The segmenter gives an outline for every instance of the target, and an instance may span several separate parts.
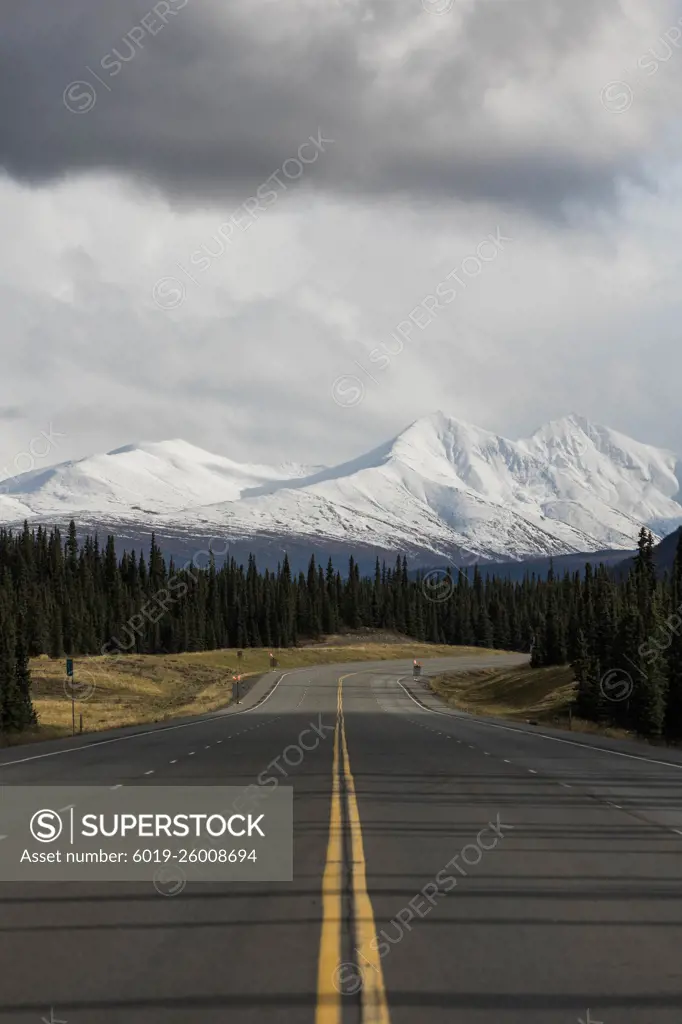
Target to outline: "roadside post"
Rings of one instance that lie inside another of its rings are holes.
[[[270,663],[270,670],[274,670],[277,666],[277,660],[271,651],[269,655]]]
[[[417,678],[421,676],[421,670],[422,666],[415,658],[413,664],[413,677]]]
[[[74,676],[73,659],[67,657],[66,662],[66,675],[71,681],[70,689],[71,691],[72,715],[72,735],[76,735],[75,722],[75,707],[74,684]]]

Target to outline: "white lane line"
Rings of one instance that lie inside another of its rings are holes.
[[[210,745],[207,745],[203,748],[206,749],[210,749]]]
[[[151,770],[144,773],[146,775],[150,775],[154,773],[154,770]]]
[[[177,759],[174,759],[169,762],[170,764],[174,764],[177,763]]]
[[[509,760],[505,759],[504,758],[504,763],[508,764],[512,763]]]
[[[673,832],[679,835],[682,835],[682,830],[674,829],[672,829]]]
[[[536,774],[538,773],[536,771],[532,769],[528,769],[529,773]]]
[[[226,714],[211,713],[211,717],[179,725],[141,731],[127,736],[123,736],[97,741],[72,748],[67,748],[5,762],[0,762],[0,768],[12,766],[36,760],[94,748],[103,745],[127,741],[155,734],[208,724],[215,724],[219,718],[232,717],[251,712],[260,708],[274,693],[283,679],[292,672],[286,672],[280,678],[275,685],[264,698],[251,707],[238,712],[230,712]]]
[[[5,834],[1,834],[3,835],[0,835],[0,841],[4,840],[5,839],[9,837]]]
[[[110,787],[111,790],[115,790],[119,788],[122,788],[122,784],[117,784],[115,785]]]
[[[567,784],[563,782],[559,782],[559,785],[563,787],[564,788],[572,788],[570,784]]]
[[[471,724],[487,728],[492,728],[542,739],[563,744],[575,746],[584,750],[607,754],[645,762],[651,764],[682,770],[682,764],[667,762],[651,758],[587,744],[547,735],[540,732],[532,732],[516,727],[510,727],[482,721],[478,719],[473,719]],[[420,703],[398,679],[397,681],[407,696],[421,709],[431,713],[446,715],[452,719],[462,718],[464,714],[454,714],[449,712],[437,710]]]
[[[610,806],[618,809],[622,809],[621,805],[619,805],[614,802],[607,800],[606,799],[605,803]]]
[[[195,751],[191,751],[188,756],[193,756],[195,753]]]
[[[218,740],[217,743],[219,744],[223,742],[222,740]]]
[[[490,753],[486,751],[484,751],[484,755],[486,756],[490,756]]]

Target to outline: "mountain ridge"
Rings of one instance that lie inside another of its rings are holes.
[[[24,521],[62,522],[69,518],[88,528],[156,530],[199,538],[209,533],[229,539],[240,548],[307,543],[319,550],[326,544],[336,550],[407,551],[413,564],[441,558],[495,561],[603,550],[632,550],[642,524],[660,538],[682,524],[682,505],[674,499],[681,493],[678,456],[672,451],[648,445],[573,413],[541,426],[530,437],[512,440],[438,411],[414,421],[390,440],[336,466],[240,463],[178,439],[130,445],[26,473],[0,484],[0,524],[11,525]]]

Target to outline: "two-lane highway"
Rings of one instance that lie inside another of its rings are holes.
[[[580,1019],[615,1024],[676,1024],[682,1020],[682,757],[625,744],[475,719],[450,711],[409,677],[409,662],[317,667],[288,673],[272,691],[272,676],[259,682],[241,707],[192,722],[3,752],[0,784],[118,785],[253,785],[267,777],[294,788],[294,882],[189,884],[177,896],[162,896],[150,883],[0,884],[0,1021],[36,1022],[51,1015],[72,1024],[174,1024],[196,1022],[315,1024],[445,1024],[456,1020],[472,1024],[573,1024]],[[469,664],[465,659],[425,663],[425,672]],[[494,664],[524,660],[505,655]]]

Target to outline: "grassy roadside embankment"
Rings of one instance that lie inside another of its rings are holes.
[[[83,732],[89,732],[203,714],[227,706],[232,700],[232,677],[240,672],[244,680],[269,672],[269,648],[245,648],[240,664],[235,648],[174,655],[121,655],[109,657],[75,657],[74,662],[74,692],[76,696],[76,729],[79,730],[79,715],[83,714]],[[309,666],[357,661],[445,657],[501,653],[481,649],[420,643],[382,634],[382,639],[341,636],[328,638],[325,643],[273,651],[278,663],[276,672]],[[72,734],[71,692],[66,685],[65,661],[40,657],[31,661],[32,694],[39,721],[38,727],[9,737],[0,735],[0,747],[67,736]]]
[[[560,728],[624,738],[633,735],[623,730],[572,716],[569,723],[569,708],[573,702],[577,685],[571,667],[567,665],[532,669],[528,666],[506,669],[483,669],[457,673],[446,673],[430,679],[430,686],[434,693],[453,707],[475,715],[498,717],[512,721],[535,723]]]

